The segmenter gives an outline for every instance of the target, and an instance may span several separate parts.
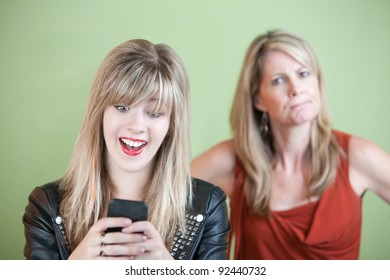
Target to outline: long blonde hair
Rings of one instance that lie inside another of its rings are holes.
[[[167,247],[172,243],[173,236],[177,227],[183,230],[185,226],[185,210],[192,198],[192,186],[190,174],[190,92],[188,76],[182,61],[172,48],[163,44],[153,44],[149,41],[138,39],[125,42],[111,50],[102,62],[95,77],[90,94],[87,109],[68,169],[59,181],[60,189],[60,212],[64,219],[66,233],[73,250],[82,240],[92,225],[106,213],[108,202],[111,197],[111,185],[105,161],[105,144],[102,125],[104,110],[110,106],[117,104],[131,105],[157,95],[158,99],[157,106],[167,106],[171,112],[170,126],[167,135],[157,153],[152,177],[145,197],[149,207],[149,220],[156,227]]]
[[[246,54],[230,114],[230,121],[236,153],[238,158],[241,163],[246,174],[244,186],[250,206],[258,215],[268,215],[270,210],[270,190],[274,152],[271,126],[267,137],[262,137],[260,129],[263,112],[257,110],[253,104],[254,98],[258,94],[261,82],[265,56],[271,51],[277,50],[286,53],[303,65],[309,68],[317,76],[321,94],[321,110],[311,126],[311,140],[308,149],[311,165],[308,190],[310,195],[320,195],[334,178],[337,170],[339,157],[341,151],[333,135],[330,122],[329,109],[327,103],[322,72],[317,58],[311,47],[303,40],[295,35],[282,30],[274,30],[255,38],[249,47]]]

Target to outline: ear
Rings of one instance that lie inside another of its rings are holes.
[[[267,112],[267,111],[261,99],[260,94],[259,92],[254,98],[253,103],[254,107],[258,110],[260,111]]]

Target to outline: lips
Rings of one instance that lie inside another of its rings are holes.
[[[295,109],[299,107],[307,104],[311,102],[308,100],[306,101],[305,101],[291,105],[291,109]]]
[[[143,140],[131,138],[124,137],[120,137],[119,140],[121,146],[123,151],[128,155],[131,156],[136,156],[140,154],[146,146],[148,143],[148,142]]]

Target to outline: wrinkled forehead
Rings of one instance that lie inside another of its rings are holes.
[[[264,76],[265,72],[282,72],[289,67],[296,69],[304,67],[313,72],[317,77],[319,72],[319,71],[315,61],[305,52],[299,49],[295,48],[282,49],[278,48],[271,48],[260,57],[258,62],[260,70],[260,77]]]
[[[276,51],[272,51],[268,52],[264,58],[263,67],[265,69],[276,71],[280,71],[285,69],[289,67],[293,67],[294,69],[304,67],[308,67],[290,55],[284,52],[275,50]]]

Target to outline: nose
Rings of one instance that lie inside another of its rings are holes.
[[[290,78],[289,81],[289,95],[290,97],[294,97],[303,93],[303,91],[302,82],[297,78]]]
[[[141,110],[133,110],[128,116],[126,120],[126,128],[131,131],[137,133],[141,133],[145,131],[146,130],[146,126],[145,117]]]

